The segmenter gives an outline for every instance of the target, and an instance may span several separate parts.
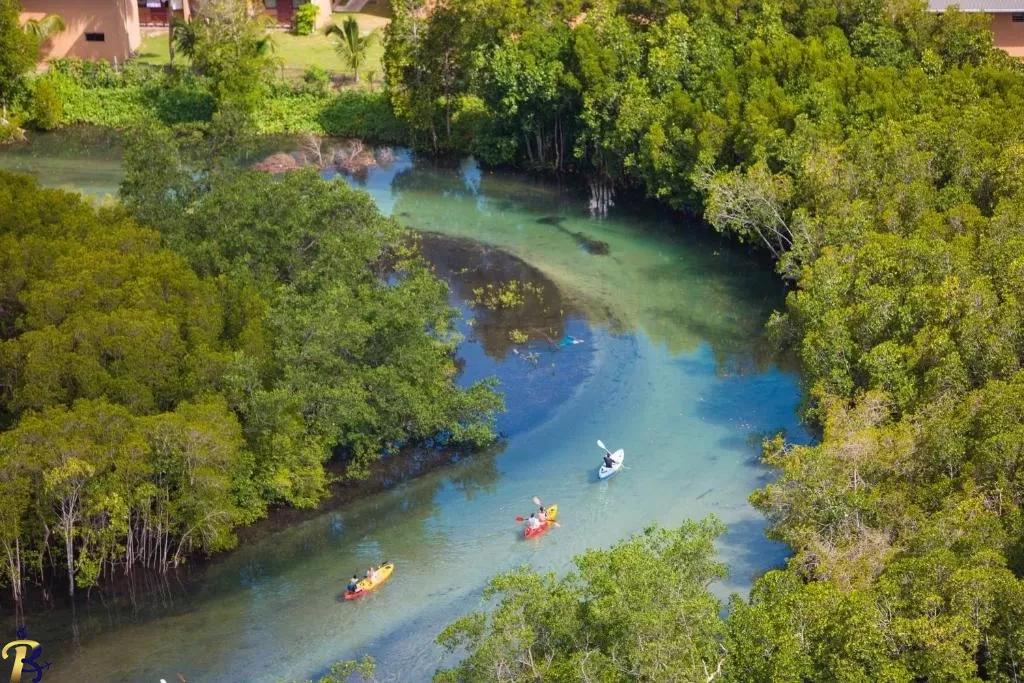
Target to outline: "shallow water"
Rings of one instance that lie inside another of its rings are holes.
[[[64,611],[29,614],[29,631],[46,647],[47,681],[177,681],[268,681],[315,676],[336,660],[373,653],[385,680],[425,680],[446,659],[433,640],[446,623],[478,605],[487,577],[526,562],[541,570],[566,571],[572,556],[588,547],[611,544],[653,522],[672,524],[714,512],[729,526],[719,547],[733,574],[715,592],[744,591],[756,573],[784,561],[786,548],[763,538],[764,520],[745,500],[771,474],[757,462],[757,435],[783,430],[798,441],[806,438],[796,418],[799,391],[797,377],[765,362],[760,332],[769,312],[781,302],[781,288],[769,270],[691,225],[632,206],[614,207],[607,220],[590,219],[581,197],[552,185],[509,174],[483,173],[470,161],[454,167],[430,165],[401,152],[388,168],[376,168],[355,184],[370,192],[382,209],[410,227],[459,239],[425,237],[424,252],[453,286],[453,302],[466,310],[463,383],[493,374],[503,382],[509,409],[498,425],[508,436],[494,453],[475,456],[257,538],[200,568],[188,583],[143,594],[135,605],[95,599],[76,608],[77,643],[73,642],[70,615]],[[114,191],[116,161],[100,163],[96,173],[50,140],[34,153],[0,151],[0,165],[42,170],[44,183],[79,185],[96,195]],[[468,307],[465,302],[482,282],[514,278],[539,282],[545,295],[530,312],[505,314]],[[396,562],[396,573],[379,591],[351,604],[336,600],[347,575],[385,558]],[[533,494],[559,506],[562,527],[526,542],[512,517],[530,511]],[[627,452],[623,472],[599,482],[597,438]],[[514,346],[507,338],[511,328],[529,333],[529,343]],[[523,264],[465,239],[492,245],[517,256]]]

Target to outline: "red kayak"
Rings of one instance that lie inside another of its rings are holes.
[[[547,517],[546,521],[536,528],[531,530],[528,526],[524,528],[524,538],[533,538],[542,535],[548,531],[554,524],[558,511],[557,505],[552,505],[547,510]]]

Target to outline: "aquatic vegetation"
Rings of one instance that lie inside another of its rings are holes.
[[[525,344],[529,339],[529,335],[528,333],[518,329],[513,329],[508,332],[508,337],[511,342],[515,344]]]
[[[493,310],[512,309],[522,307],[525,303],[527,296],[534,296],[539,300],[543,300],[543,288],[533,283],[513,280],[504,283],[488,284],[473,289],[472,304]]]

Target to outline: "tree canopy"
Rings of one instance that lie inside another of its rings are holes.
[[[330,481],[323,464],[336,452],[344,461],[346,476],[361,477],[378,457],[398,457],[402,447],[446,443],[471,448],[494,440],[493,417],[503,404],[489,382],[462,389],[455,382],[453,315],[445,285],[428,271],[407,235],[392,221],[381,216],[366,195],[305,172],[278,178],[258,172],[188,170],[167,130],[141,134],[124,186],[125,205],[93,206],[76,194],[42,189],[27,177],[0,173],[0,490],[0,570],[18,603],[27,576],[43,577],[51,569],[66,571],[70,588],[94,585],[103,574],[140,565],[162,570],[186,560],[192,551],[213,552],[234,545],[233,529],[264,514],[269,503],[314,506]],[[161,231],[140,227],[129,211]]]
[[[517,681],[534,680],[557,681],[599,680],[606,681],[699,681],[722,669],[723,659],[719,642],[722,632],[719,601],[706,590],[710,582],[725,576],[725,566],[715,561],[713,541],[724,529],[714,518],[669,530],[652,528],[607,550],[591,550],[575,558],[576,571],[558,579],[554,574],[541,575],[525,568],[495,577],[484,591],[484,599],[498,599],[492,613],[471,613],[449,626],[437,640],[452,652],[466,648],[470,653],[457,667],[437,674],[437,681]]]
[[[457,0],[436,5],[400,2],[386,42],[389,96],[424,148],[473,152],[490,162],[575,171],[622,188],[637,189],[680,210],[702,214],[713,227],[771,255],[793,289],[768,330],[801,364],[807,394],[805,416],[822,430],[819,445],[793,446],[783,436],[766,440],[764,455],[780,477],[751,497],[772,521],[771,534],[794,549],[787,568],[758,580],[750,601],[734,600],[720,643],[728,651],[720,676],[733,680],[1019,680],[1024,647],[1019,624],[1024,556],[1021,402],[1024,379],[1024,181],[1024,68],[994,47],[984,14],[928,13],[920,3],[734,2],[611,0],[588,3],[507,3]],[[500,645],[490,640],[468,640],[470,663]],[[516,639],[499,646],[518,652]]]
[[[7,123],[7,110],[24,87],[24,76],[35,64],[38,58],[40,38],[35,32],[23,30],[19,22],[21,6],[19,0],[0,0],[0,44],[3,48],[0,52],[0,108],[0,124]],[[4,141],[4,130],[0,129],[0,142]]]

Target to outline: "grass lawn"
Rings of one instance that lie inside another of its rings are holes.
[[[298,76],[309,66],[317,65],[334,74],[347,75],[350,71],[335,51],[336,38],[326,36],[319,32],[306,36],[298,36],[282,31],[274,31],[273,36],[276,46],[276,55],[287,75]],[[369,49],[366,62],[360,70],[361,76],[372,71],[378,81],[383,75],[381,61],[383,54],[382,31],[388,20],[380,16],[364,13],[335,13],[332,18],[336,24],[341,24],[347,16],[356,17],[364,34],[377,29],[379,38]],[[168,63],[168,39],[166,31],[144,36],[137,58],[140,62],[161,65]]]

